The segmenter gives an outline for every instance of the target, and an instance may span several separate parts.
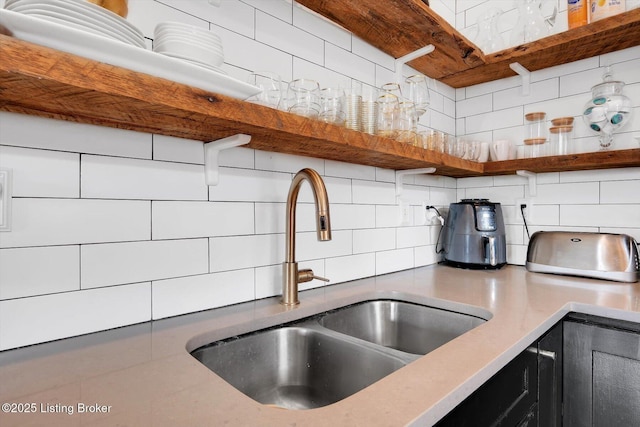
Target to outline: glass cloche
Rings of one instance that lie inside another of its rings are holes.
[[[606,150],[611,147],[613,140],[613,132],[624,126],[631,119],[632,111],[631,100],[622,93],[625,82],[619,81],[614,81],[610,70],[608,67],[603,77],[603,82],[592,87],[592,98],[584,107],[583,117],[587,125],[591,130],[600,134],[600,145],[602,150]]]

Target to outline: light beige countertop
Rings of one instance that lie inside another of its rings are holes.
[[[0,413],[0,426],[11,426],[253,426],[318,425],[339,426],[368,426],[431,425],[452,409],[571,310],[640,323],[640,285],[530,273],[522,267],[509,266],[497,271],[472,271],[440,266],[430,266],[302,292],[300,307],[287,310],[273,298],[118,329],[0,353],[0,403],[32,404],[33,413]],[[205,343],[301,318],[360,301],[378,298],[392,298],[457,310],[462,303],[464,311],[490,320],[355,394],[332,405],[310,410],[287,410],[262,405],[236,390],[187,353]],[[98,408],[104,413],[77,413]]]

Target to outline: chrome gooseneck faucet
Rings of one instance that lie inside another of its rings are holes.
[[[313,191],[316,210],[316,224],[318,241],[326,241],[331,240],[331,233],[329,203],[325,185],[319,174],[312,169],[306,168],[299,171],[294,177],[289,190],[286,209],[286,248],[285,261],[283,265],[283,284],[282,303],[287,306],[294,306],[299,304],[298,293],[298,284],[315,279],[330,281],[321,277],[315,276],[312,270],[308,269],[298,270],[298,265],[295,259],[295,232],[296,204],[301,184],[305,179],[309,182]]]

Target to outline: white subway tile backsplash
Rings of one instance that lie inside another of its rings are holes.
[[[0,122],[2,126],[2,132],[0,132],[0,144],[6,145],[83,153],[88,153],[126,157],[150,159],[152,154],[152,135],[145,133],[51,119],[1,111],[0,116]]]
[[[284,234],[270,234],[266,235],[258,235],[226,237],[211,238],[209,242],[210,272],[215,272],[229,270],[235,270],[276,264],[284,261],[285,247],[285,238]]]
[[[404,248],[425,246],[431,244],[430,240],[429,227],[423,226],[415,226],[413,227],[401,227],[396,230],[397,236],[397,248]]]
[[[378,65],[376,68],[376,85],[379,86],[380,81],[377,80],[378,74],[378,68],[383,67],[387,70],[394,70],[395,59],[391,56],[371,45],[365,42],[360,38],[354,35],[351,35],[352,41],[352,47],[351,51],[355,54],[368,60]],[[345,49],[349,50],[348,48],[343,46]],[[385,80],[386,82],[391,80]]]
[[[375,85],[375,64],[340,47],[327,43],[325,45],[325,66],[330,69],[342,74],[350,76],[357,80],[369,85]]]
[[[357,180],[353,180],[352,186],[353,194],[353,203],[362,204],[396,204],[395,184]]]
[[[0,145],[0,168],[10,168],[13,174],[12,181],[13,185],[12,190],[13,197],[47,197],[76,198],[80,196],[79,183],[80,155],[75,153],[31,149]]]
[[[530,91],[528,95],[522,95],[522,87],[512,88],[503,91],[497,92],[493,94],[493,102],[494,110],[500,110],[510,108],[557,98],[559,93],[559,84],[558,79],[549,79],[534,83],[531,83]]]
[[[273,47],[258,40],[251,39],[231,31],[220,29],[216,32],[220,37],[224,47],[225,63],[247,70],[254,71],[259,70],[270,71],[280,75],[283,81],[287,82],[292,79],[292,63],[293,55],[280,49]]]
[[[412,268],[414,267],[414,248],[407,248],[405,249],[400,249],[381,252],[376,252],[376,275],[384,274],[396,271]]]
[[[241,270],[185,277],[172,279],[153,281],[151,286],[152,290],[152,318],[157,319],[219,307],[254,299],[254,269]]]
[[[376,207],[372,205],[340,204],[332,204],[330,208],[331,210],[331,222],[333,230],[343,230],[369,228],[375,228],[376,218]]]
[[[524,121],[524,113],[522,107],[514,107],[508,109],[466,117],[465,128],[468,133],[474,133],[515,126],[522,125]]]
[[[320,159],[304,157],[289,154],[266,151],[255,150],[255,169],[277,172],[282,172],[295,173],[304,168],[309,168],[313,169],[320,174],[324,176],[324,160]]]
[[[145,37],[153,39],[155,26],[159,23],[167,21],[176,21],[206,29],[210,28],[208,22],[204,19],[200,19],[188,13],[183,12],[179,8],[175,8],[157,1],[132,1],[128,8],[127,20],[138,29],[144,33]]]
[[[338,25],[325,18],[321,15],[308,9],[300,4],[294,2],[293,13],[293,25],[298,28],[310,33],[332,44],[348,50],[351,50],[351,34],[347,31]]]
[[[339,257],[327,258],[325,262],[326,264],[326,269],[325,273],[332,283],[339,283],[366,277],[370,277],[375,275],[375,253],[365,253],[356,255]]]
[[[608,181],[600,183],[600,204],[640,204],[640,176],[638,180],[618,181]]]
[[[166,200],[207,200],[207,188],[204,177],[204,167],[199,165],[132,159],[99,156],[83,155],[81,159],[81,171],[82,175],[81,194],[83,198],[143,199]]]
[[[490,93],[478,97],[468,98],[461,100],[456,103],[456,114],[459,118],[461,116],[465,117],[469,116],[483,113],[487,113],[493,111],[493,95]]]
[[[62,292],[66,292],[80,289],[80,253],[79,246],[59,246],[26,248],[4,249],[0,250],[0,300],[27,297]]]
[[[204,165],[204,149],[203,142],[155,134],[153,137],[153,159],[166,161],[190,163]]]
[[[324,43],[322,39],[304,30],[299,29],[284,22],[270,15],[258,11],[256,14],[256,40],[270,46],[287,52],[293,55],[318,64],[324,64]]]
[[[220,181],[217,186],[209,187],[209,200],[214,201],[281,202],[286,202],[286,200],[292,177],[290,173],[281,173],[249,170],[233,168],[220,167]]]
[[[283,268],[282,264],[268,266],[255,268],[255,298],[260,299],[282,294],[283,286]]]
[[[587,183],[579,183],[557,184],[541,185],[537,186],[536,204],[580,204],[591,203],[595,204],[599,203],[599,187],[597,182],[589,182]]]
[[[560,206],[560,225],[595,227],[615,227],[636,228],[640,227],[640,204],[631,205],[626,204],[620,205],[578,205],[580,204],[572,205],[569,204]]]
[[[579,171],[563,172],[559,173],[559,182],[584,182],[597,181],[602,182],[607,181],[640,180],[640,167],[636,167],[634,168],[627,168],[609,169],[595,170]]]
[[[336,283],[438,262],[435,245],[440,228],[436,219],[425,225],[422,203],[437,206],[446,217],[448,204],[464,197],[483,197],[502,203],[507,227],[509,263],[524,264],[528,240],[516,201],[527,195],[527,180],[514,176],[459,179],[428,175],[411,176],[403,180],[410,203],[409,225],[401,225],[395,192],[395,171],[387,169],[274,153],[239,147],[220,153],[221,177],[219,186],[206,187],[203,179],[203,142],[1,112],[0,165],[16,169],[13,230],[0,236],[0,349],[8,348],[280,294],[284,245],[285,202],[294,172],[309,166],[323,174],[331,205],[333,241],[317,242],[310,185],[302,184],[297,210],[296,260]],[[129,20],[151,37],[156,23],[169,20],[191,23],[219,34],[225,47],[225,72],[243,82],[254,69],[277,72],[285,83],[300,77],[317,79],[322,87],[349,87],[354,80],[375,87],[394,80],[394,58],[293,2],[252,0],[224,1],[218,9],[201,0],[130,1]],[[625,92],[634,102],[634,120],[615,136],[615,148],[639,147],[634,138],[640,131],[640,77],[638,70],[640,46],[532,73],[532,95],[520,97],[521,80],[519,76],[457,89],[430,79],[432,103],[419,125],[483,141],[508,138],[522,147],[525,112],[545,111],[548,117],[575,116],[575,147],[582,152],[599,149],[597,136],[590,132],[580,117],[592,85],[599,83],[605,63],[613,64],[614,78],[626,81]],[[538,192],[528,224],[531,233],[540,230],[563,230],[617,232],[640,237],[638,188],[640,167],[618,169],[538,174]],[[482,0],[459,0],[455,16],[472,36]],[[518,11],[509,5],[502,18],[514,22]],[[314,280],[301,286],[301,290],[326,285]],[[405,75],[416,72],[406,65]]]
[[[347,178],[376,181],[376,168],[372,166],[351,164],[349,163],[330,160],[325,160],[325,175],[333,177]]]
[[[153,240],[240,235],[254,233],[254,204],[239,202],[214,202],[152,201],[152,236]]]
[[[11,231],[0,234],[0,248],[91,243],[141,240],[150,239],[151,225],[150,202],[140,201],[60,199],[41,199],[15,198],[12,204],[13,214]]]
[[[177,240],[115,243],[88,245],[82,245],[81,250],[81,287],[85,289],[184,276],[208,273],[208,239],[186,239]]]
[[[0,302],[0,350],[8,349],[78,335],[147,321],[151,319],[151,295],[150,282],[130,285],[63,293],[4,301]]]
[[[376,228],[378,229],[354,230],[353,233],[353,250],[355,254],[388,250],[396,248],[396,230],[393,228]]]
[[[316,231],[297,233],[296,238],[296,259],[300,261],[305,261],[331,257],[349,255],[353,254],[353,236],[351,230],[337,230],[332,232],[332,239],[329,241],[318,241]],[[277,253],[278,262],[284,261],[284,248]]]

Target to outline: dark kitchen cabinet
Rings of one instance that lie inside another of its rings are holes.
[[[561,403],[562,359],[562,323],[553,328],[539,340],[530,346],[484,384],[475,392],[437,423],[437,427],[453,426],[457,427],[510,426],[525,427],[542,426],[547,427],[560,426],[559,409]]]
[[[598,427],[619,427],[640,426],[640,324],[577,314],[571,314],[564,323],[564,353],[565,357],[564,372],[564,426],[569,427],[593,426]]]

